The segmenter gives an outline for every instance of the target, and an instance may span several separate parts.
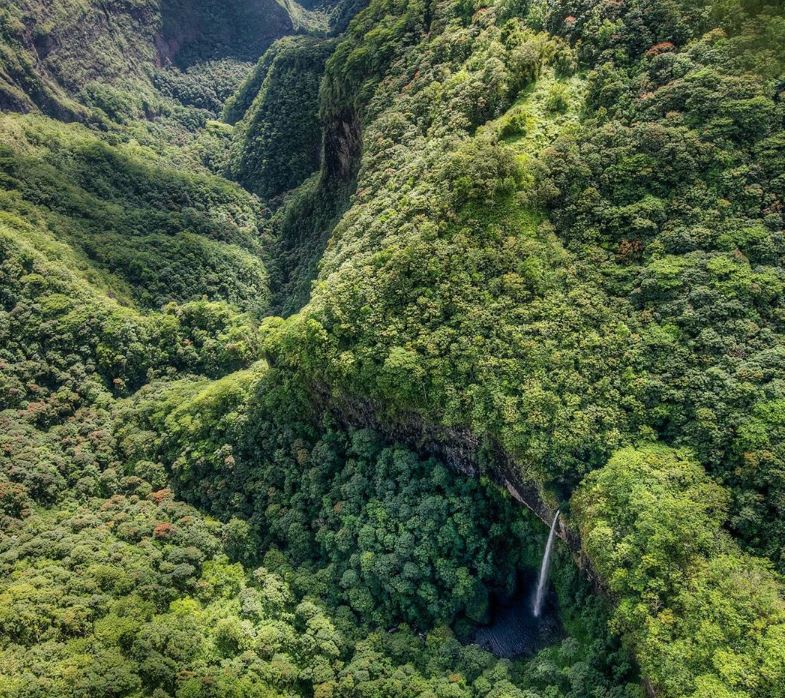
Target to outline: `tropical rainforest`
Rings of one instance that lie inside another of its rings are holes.
[[[776,0],[5,0],[0,3],[0,698],[143,698],[784,698],[785,694],[785,5]],[[537,585],[547,590],[547,633],[527,610],[525,649],[502,653],[480,638]]]

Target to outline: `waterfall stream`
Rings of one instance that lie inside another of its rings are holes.
[[[537,651],[562,639],[564,635],[559,616],[555,596],[549,593],[549,576],[556,534],[556,526],[561,512],[557,511],[552,523],[539,570],[535,568],[519,569],[514,592],[510,593],[511,589],[497,591],[491,595],[490,614],[489,622],[478,626],[468,640],[498,657],[513,658],[535,655]]]
[[[556,526],[560,511],[557,510],[552,523],[549,534],[540,570],[536,595],[533,608],[533,614],[535,618],[539,617],[541,613],[548,581],[552,548],[554,543]]]

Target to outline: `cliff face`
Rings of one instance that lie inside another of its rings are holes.
[[[162,0],[160,8],[160,29],[157,39],[159,58],[162,62],[170,62],[184,67],[196,61],[218,58],[233,58],[241,60],[255,60],[275,39],[294,32],[301,22],[299,14],[304,12],[297,3],[280,3],[275,0],[253,0],[249,2],[241,0],[190,2],[186,0]]]

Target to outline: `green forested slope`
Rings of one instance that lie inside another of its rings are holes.
[[[261,205],[244,191],[208,174],[180,172],[151,150],[133,143],[111,146],[85,129],[74,125],[68,127],[43,119],[7,117],[0,120],[0,130],[6,137],[2,167],[5,187],[3,206],[9,216],[14,215],[73,248],[94,270],[93,274],[111,282],[117,298],[129,296],[142,305],[156,308],[170,301],[180,301],[203,297],[230,300],[239,306],[263,310],[267,301],[266,272],[259,258]]]
[[[260,63],[240,88],[226,110],[227,120],[239,122],[235,129],[231,164],[229,170],[231,177],[266,200],[297,187],[320,166],[321,136],[318,119],[318,104],[319,84],[326,59],[335,45],[332,40],[307,37],[278,41],[263,57]]]
[[[358,3],[303,7],[255,1],[25,2],[0,8],[0,696],[276,696],[558,698],[682,697],[777,698],[785,693],[785,488],[783,484],[782,238],[785,227],[785,19],[781,6],[764,0],[373,1],[346,26]],[[546,530],[519,498],[545,519],[559,506],[563,517],[553,574],[561,627],[547,647],[519,661],[499,660],[470,642],[474,630],[539,562]]]
[[[79,103],[99,103],[116,97],[117,91],[131,93],[149,82],[158,68],[173,63],[185,67],[211,60],[252,61],[277,38],[302,28],[319,26],[321,20],[308,14],[295,2],[279,3],[274,0],[231,0],[227,2],[168,0],[21,0],[4,4],[0,16],[0,31],[3,38],[2,74],[2,107],[26,111],[38,109],[55,116],[88,118],[88,111]]]
[[[425,36],[420,5],[370,7],[331,59],[323,93],[325,115],[348,106],[364,115],[363,156],[355,203],[333,233],[311,303],[283,332],[307,347],[298,355],[336,388],[370,397],[384,412],[415,413],[450,426],[466,426],[497,441],[520,460],[537,480],[569,487],[629,439],[657,437],[692,447],[717,476],[738,470],[737,426],[750,420],[762,394],[775,398],[781,276],[777,253],[782,226],[779,143],[783,114],[767,56],[738,58],[765,25],[772,34],[783,24],[779,15],[734,27],[734,17],[702,10],[703,26],[671,5],[669,21],[639,8],[633,15],[657,28],[650,41],[674,39],[683,23],[695,33],[728,24],[685,46],[626,55],[623,12],[609,48],[590,61],[563,39],[534,32],[490,7],[470,21],[455,6],[434,17]],[[625,70],[618,84],[643,95],[625,111],[623,101],[596,102],[609,88],[603,77]],[[381,80],[358,59],[373,47],[393,65]],[[569,7],[543,22],[557,24],[568,39],[581,19],[560,20]],[[677,76],[652,77],[678,61]],[[587,63],[585,71],[568,80],[579,59]],[[294,343],[280,353],[283,362],[297,349]],[[755,483],[739,484],[754,497]],[[391,28],[369,32],[364,24]],[[424,36],[416,51],[406,46]]]
[[[782,631],[782,585],[769,563],[746,558],[736,546],[691,550],[689,538],[727,523],[747,550],[767,557],[782,571],[783,512],[777,430],[780,389],[783,169],[782,10],[762,3],[568,3],[475,7],[460,3],[434,7],[413,3],[375,3],[357,19],[330,60],[322,91],[323,119],[350,112],[363,123],[363,151],[354,202],[332,234],[309,306],[284,324],[270,324],[275,364],[297,366],[330,391],[339,409],[361,410],[393,435],[397,425],[441,425],[445,438],[465,442],[466,429],[475,436],[480,460],[499,448],[515,460],[515,475],[536,484],[546,499],[565,501],[587,472],[600,468],[609,480],[635,462],[627,450],[603,467],[619,448],[656,441],[687,448],[730,499],[710,521],[656,518],[648,535],[662,535],[665,568],[682,558],[685,571],[675,589],[652,595],[667,573],[652,561],[634,585],[615,587],[635,558],[626,545],[606,562],[601,547],[586,547],[621,604],[638,604],[635,614],[617,626],[637,649],[653,690],[664,695],[777,695],[785,676],[775,645]],[[664,480],[663,489],[682,507],[694,496],[679,480]],[[632,491],[618,515],[626,527],[645,502]],[[600,511],[584,508],[581,529],[589,531]],[[746,592],[749,584],[773,591],[753,601]],[[724,617],[712,608],[721,596],[729,606]],[[671,677],[674,654],[686,669]],[[717,638],[706,613],[727,633]]]
[[[688,452],[653,446],[617,451],[606,466],[589,476],[577,494],[574,503],[585,549],[618,600],[612,623],[633,644],[643,674],[660,695],[726,696],[731,695],[777,696],[783,685],[785,603],[781,578],[773,574],[768,561],[742,553],[721,527],[727,516],[727,492],[710,480]]]

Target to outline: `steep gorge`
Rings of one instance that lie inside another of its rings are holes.
[[[116,695],[261,695],[630,696],[775,698],[785,684],[782,467],[784,107],[778,96],[785,24],[781,9],[762,2],[442,2],[374,0],[337,36],[354,4],[337,8],[333,33],[325,32],[326,9],[239,2],[85,3],[17,4],[3,13],[3,109],[49,114],[2,116],[2,418],[8,425],[0,471],[2,597],[0,620],[0,695],[20,695],[31,679],[41,695],[80,695],[121,676]],[[521,570],[538,565],[546,531],[518,503],[548,525],[561,507],[555,578],[567,639],[510,665],[464,642],[488,618],[489,598],[512,594]],[[138,570],[90,566],[80,531],[92,525],[103,533],[92,554],[138,542]],[[61,520],[76,549],[47,553],[48,526],[62,537]],[[187,617],[195,644],[166,640]],[[91,660],[73,650],[87,636],[100,648]],[[68,596],[51,603],[57,576],[69,580]],[[84,686],[73,677],[79,661],[94,672]],[[46,661],[36,655],[39,641],[56,649]],[[100,604],[82,600],[100,588]],[[128,611],[119,598],[134,588]],[[29,633],[17,618],[36,618]]]

